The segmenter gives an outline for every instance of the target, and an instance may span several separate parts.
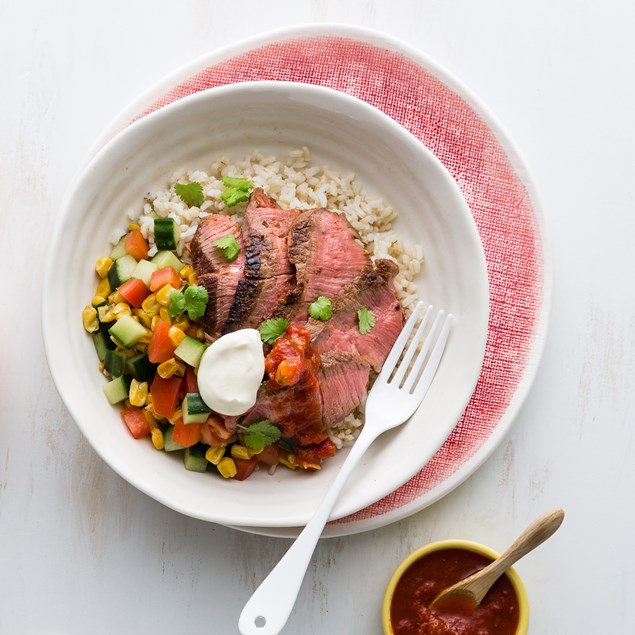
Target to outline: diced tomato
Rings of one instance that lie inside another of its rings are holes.
[[[265,359],[265,370],[270,379],[279,386],[289,386],[297,384],[305,371],[306,363],[306,356],[309,349],[310,334],[308,330],[297,325],[290,325],[284,334],[276,340],[271,350]]]
[[[277,446],[273,445],[269,445],[263,449],[264,450],[255,456],[259,462],[265,463],[267,465],[273,465],[277,463],[278,459],[279,452]]]
[[[200,441],[202,424],[184,424],[182,419],[180,418],[174,423],[172,435],[172,440],[177,443],[185,447],[191,447]]]
[[[185,393],[197,393],[199,392],[196,373],[194,368],[188,365],[187,364],[186,371],[184,380],[185,386]]]
[[[139,308],[144,300],[150,294],[143,280],[136,278],[131,278],[119,286],[117,289],[126,302],[135,308]]]
[[[155,326],[152,336],[148,345],[147,352],[149,361],[153,363],[161,363],[168,360],[174,356],[175,347],[169,336],[170,325],[161,319],[158,319]]]
[[[155,374],[150,390],[152,398],[152,405],[153,409],[159,416],[167,418],[171,417],[175,411],[182,383],[182,379],[176,376],[165,379]]]
[[[143,236],[142,232],[138,229],[134,229],[127,234],[124,243],[124,248],[127,253],[134,257],[137,261],[147,259],[148,255],[149,247],[147,240]]]
[[[329,458],[335,455],[337,448],[333,441],[328,438],[318,443],[312,444],[298,448],[296,453],[298,464],[305,469],[320,469],[321,461],[326,458]]]
[[[179,273],[172,267],[164,267],[153,272],[150,281],[150,288],[152,292],[158,291],[167,284],[170,284],[174,289],[179,289],[181,285],[181,279]]]
[[[236,466],[237,473],[233,478],[237,480],[242,481],[249,477],[253,472],[257,464],[257,460],[256,456],[249,459],[233,459]]]
[[[132,435],[136,440],[151,434],[151,430],[148,419],[145,413],[141,408],[134,406],[130,406],[121,411],[121,417]]]

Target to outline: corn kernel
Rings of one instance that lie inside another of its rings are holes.
[[[108,295],[108,302],[112,304],[116,304],[120,303],[125,302],[125,300],[121,294],[116,290],[114,291]]]
[[[178,363],[175,358],[171,358],[159,364],[157,368],[157,372],[159,376],[165,379],[172,377],[175,373],[178,367]]]
[[[158,427],[157,421],[152,410],[152,405],[151,394],[148,392],[146,399],[146,404],[144,407],[144,413],[151,429]]]
[[[158,315],[156,315],[152,317],[151,322],[151,330],[154,331],[156,327],[156,325],[159,320],[160,319]]]
[[[142,309],[134,309],[133,314],[137,316],[139,320],[147,329],[151,329],[151,324],[152,318]]]
[[[151,431],[151,436],[154,447],[158,450],[162,450],[164,447],[164,438],[163,433],[159,427],[154,427]]]
[[[96,332],[99,328],[99,322],[97,318],[97,310],[92,306],[87,306],[83,309],[82,316],[83,324],[85,329],[90,333]]]
[[[168,335],[173,345],[176,347],[182,342],[185,337],[185,333],[180,329],[175,326],[171,326],[169,330]]]
[[[147,344],[146,345],[151,341],[152,337],[152,332],[148,330],[144,334],[137,343]]]
[[[215,465],[219,463],[223,457],[225,452],[225,447],[215,448],[217,447],[209,447],[205,454],[205,457],[207,461]]]
[[[193,272],[188,276],[187,280],[189,285],[192,286],[197,284],[198,280],[198,275],[195,273],[197,272]]]
[[[190,322],[189,321],[186,317],[182,316],[181,317],[178,322],[174,322],[172,325],[182,331],[186,331],[190,326]]]
[[[133,378],[130,383],[129,396],[130,404],[139,407],[141,407],[145,405],[148,392],[148,382],[140,382]]]
[[[128,226],[128,230],[131,231],[135,230],[140,229],[140,226],[136,223],[130,223]]]
[[[242,445],[235,444],[231,446],[231,454],[232,458],[239,459],[250,459],[251,457],[250,452],[248,448]]]
[[[106,298],[111,292],[110,284],[107,278],[104,278],[98,283],[95,295],[100,296]]]
[[[218,462],[217,466],[219,473],[225,478],[230,478],[234,477],[237,473],[236,465],[233,459],[229,457],[224,457]]]
[[[107,322],[111,322],[115,320],[114,309],[113,305],[104,305],[106,306],[101,306],[97,308],[97,312],[99,319],[99,321],[103,323]]]
[[[160,306],[156,299],[156,294],[149,294],[142,303],[141,307],[146,314],[150,317],[156,316],[159,312]]]
[[[104,257],[98,259],[95,267],[96,271],[100,278],[104,279],[107,275],[109,270],[113,264],[113,260],[108,257]]]
[[[181,408],[177,408],[174,412],[172,416],[168,418],[168,420],[173,426],[178,420],[182,419],[183,414]]]
[[[131,308],[127,303],[122,302],[115,305],[113,309],[113,313],[116,319],[119,319],[123,315],[127,315],[131,316],[132,314]]]
[[[101,296],[95,295],[92,300],[91,303],[93,307],[97,307],[99,305],[106,303],[106,299],[105,298]]]
[[[175,289],[170,284],[166,284],[159,290],[155,294],[157,302],[161,305],[165,307],[169,306],[170,302],[170,295]]]
[[[167,308],[162,306],[159,311],[159,317],[165,322],[170,325],[171,325],[172,321],[171,317]]]
[[[290,469],[294,470],[298,468],[296,456],[291,452],[286,455],[279,455],[278,459],[278,463],[283,465]]]
[[[190,274],[194,272],[192,265],[186,265],[180,270],[179,274],[181,278],[186,279],[187,279]]]

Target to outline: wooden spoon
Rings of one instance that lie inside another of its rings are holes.
[[[496,580],[511,566],[517,561],[549,538],[560,526],[564,518],[564,511],[560,509],[555,509],[541,516],[528,526],[510,547],[498,558],[476,573],[462,580],[440,593],[429,606],[444,609],[474,610],[480,603]]]

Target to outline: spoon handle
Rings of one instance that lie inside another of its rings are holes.
[[[470,582],[470,578],[475,579],[470,588],[478,605],[489,589],[502,573],[517,561],[549,538],[560,526],[564,518],[564,511],[560,509],[554,509],[542,515],[529,525],[503,554],[489,565],[480,571],[459,583],[462,587]]]

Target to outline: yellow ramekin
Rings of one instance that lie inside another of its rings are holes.
[[[394,635],[390,617],[392,598],[396,587],[403,574],[415,561],[432,552],[448,549],[461,549],[471,551],[485,556],[493,560],[501,555],[492,549],[482,544],[466,540],[443,540],[427,544],[414,551],[401,562],[391,577],[385,592],[382,608],[382,622],[385,635]],[[515,635],[526,635],[529,621],[529,606],[526,591],[521,579],[513,568],[509,568],[505,573],[513,586],[519,605],[519,618],[518,625]]]

